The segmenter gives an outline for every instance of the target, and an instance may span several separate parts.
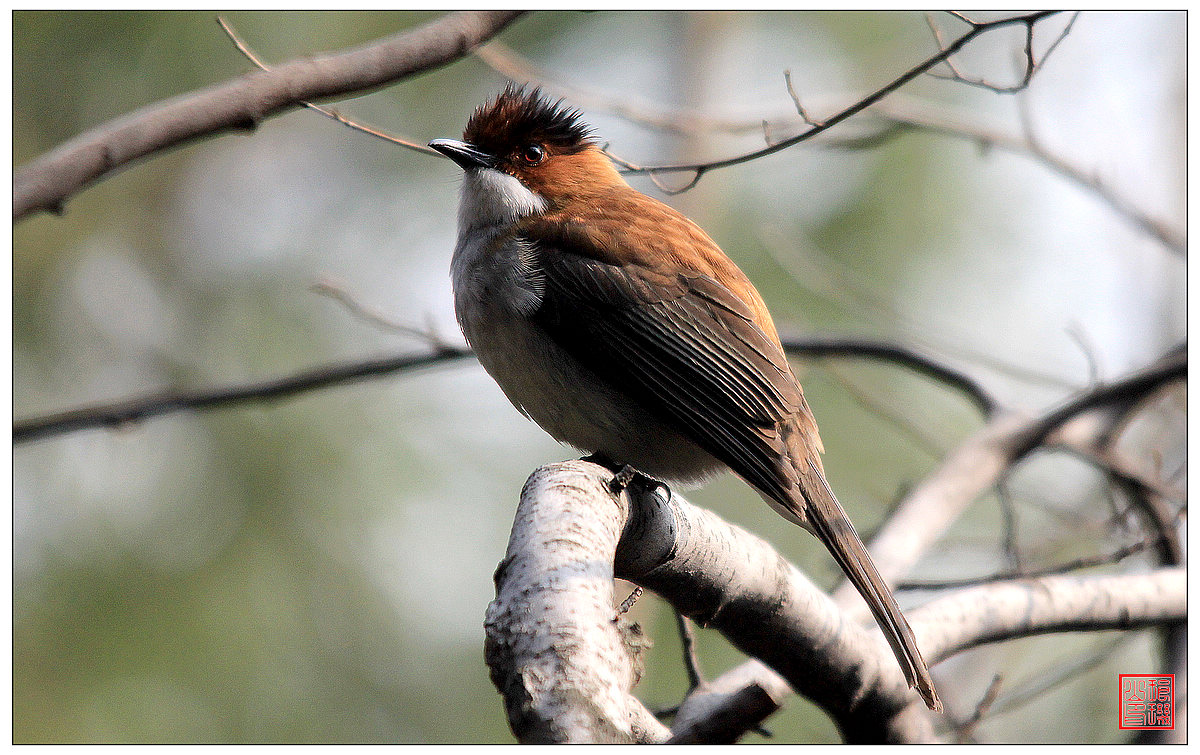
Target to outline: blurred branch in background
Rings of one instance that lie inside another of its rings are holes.
[[[240,386],[188,391],[164,391],[148,396],[72,409],[46,416],[15,421],[13,427],[13,441],[18,443],[91,428],[124,426],[146,418],[178,411],[215,408],[257,400],[275,400],[342,384],[457,360],[471,355],[470,350],[446,344],[434,332],[405,327],[404,332],[417,335],[431,344],[433,352],[422,355],[404,355],[316,368],[292,375]],[[867,340],[815,338],[811,339],[789,338],[783,343],[788,353],[800,357],[836,357],[865,358],[889,362],[927,376],[965,394],[988,416],[995,408],[994,400],[970,377],[915,350],[898,344]],[[345,291],[328,283],[316,287],[346,304]],[[361,305],[352,302],[349,308],[364,317]],[[378,322],[378,315],[364,315]]]
[[[316,368],[282,378],[242,385],[192,391],[166,391],[134,399],[74,409],[39,418],[14,423],[13,441],[19,443],[81,430],[105,427],[118,429],[148,418],[174,412],[214,409],[252,402],[270,402],[315,390],[440,364],[471,356],[470,350],[447,346],[428,354],[398,356]]]
[[[865,110],[936,66],[947,61],[974,39],[989,31],[1015,25],[1026,26],[1028,37],[1032,38],[1034,25],[1046,18],[1055,15],[1058,11],[1041,11],[987,22],[975,22],[959,17],[970,25],[970,29],[953,42],[944,45],[939,41],[940,52],[924,61],[875,91],[834,114],[816,121],[810,119],[796,100],[800,113],[810,127],[796,136],[781,140],[764,148],[726,159],[702,162],[641,166],[622,160],[618,160],[630,173],[647,174],[653,178],[662,173],[693,172],[693,178],[681,187],[669,190],[656,182],[661,190],[669,194],[683,193],[696,185],[706,172],[748,162],[774,153],[808,140]],[[1028,85],[1036,67],[1031,52],[1027,58],[1027,68],[1023,84],[1012,91],[1017,91]]]
[[[1147,368],[1112,383],[1093,387],[1040,417],[1029,419],[1011,411],[999,414],[947,456],[940,467],[909,492],[868,544],[881,574],[891,581],[898,581],[977,497],[1007,476],[1015,465],[1056,434],[1076,447],[1091,448],[1108,444],[1107,430],[1114,419],[1098,422],[1086,413],[1103,408],[1122,404],[1133,405],[1186,376],[1186,351],[1177,347]],[[1173,522],[1158,522],[1154,529],[1159,539],[1174,540]],[[851,586],[843,585],[834,595],[843,604],[855,602]]]
[[[1016,135],[979,121],[978,116],[954,112],[947,104],[927,102],[894,93],[871,104],[864,113],[884,122],[881,126],[861,134],[823,133],[824,129],[812,129],[788,138],[768,143],[768,150],[821,136],[815,143],[832,149],[868,149],[908,131],[919,130],[971,141],[983,151],[994,148],[1026,157],[1093,193],[1120,215],[1176,253],[1186,254],[1186,232],[1144,210],[1101,177],[1095,169],[1085,168],[1052,151],[1038,135],[1022,98],[1016,98],[1024,129]],[[532,64],[502,42],[496,39],[478,48],[473,54],[494,70],[512,81],[534,83],[587,109],[611,113],[639,125],[681,135],[727,132],[736,135],[765,128],[769,135],[795,131],[797,117],[810,127],[828,125],[828,121],[814,122],[792,86],[791,71],[784,72],[787,91],[794,101],[794,112],[735,115],[711,114],[689,109],[670,108],[630,96],[616,96],[587,85],[566,82]],[[678,193],[695,185],[695,181],[679,191],[661,186],[655,174],[669,168],[640,167],[609,152],[610,156],[629,173],[646,172],[666,193]],[[822,109],[843,113],[854,109],[865,100],[861,97],[823,97]],[[1030,57],[1022,83],[1010,89],[1017,93],[1028,86],[1034,73],[1045,61],[1049,51],[1035,64]],[[1075,13],[1050,48],[1064,40],[1079,13]],[[960,75],[951,75],[948,80],[970,83]]]

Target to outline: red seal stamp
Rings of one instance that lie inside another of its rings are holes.
[[[1146,675],[1120,674],[1119,679],[1119,728],[1126,730],[1174,730],[1174,683],[1175,679],[1174,675]]]

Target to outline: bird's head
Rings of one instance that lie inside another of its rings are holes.
[[[479,107],[470,118],[461,140],[436,139],[428,145],[448,157],[464,169],[468,180],[464,188],[464,200],[470,200],[476,211],[498,210],[515,218],[552,209],[561,210],[606,188],[626,185],[608,158],[604,155],[580,113],[558,101],[548,100],[540,91],[510,84],[493,100]]]

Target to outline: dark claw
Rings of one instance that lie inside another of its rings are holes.
[[[615,474],[608,484],[611,491],[615,494],[619,494],[633,484],[637,484],[648,492],[662,490],[669,504],[672,494],[670,487],[665,483],[637,470],[630,465],[617,463],[607,456],[601,453],[596,453],[583,457],[580,460],[603,466]]]

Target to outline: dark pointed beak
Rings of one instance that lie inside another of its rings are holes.
[[[436,139],[429,142],[428,146],[448,157],[465,170],[476,168],[490,168],[495,166],[497,158],[468,143],[451,139]]]

